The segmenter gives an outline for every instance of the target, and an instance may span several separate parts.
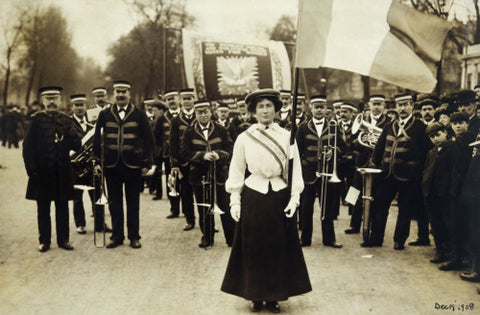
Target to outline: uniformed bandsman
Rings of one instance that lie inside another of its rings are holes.
[[[236,132],[237,136],[250,127],[252,124],[257,123],[257,119],[250,113],[247,110],[246,104],[244,100],[241,100],[237,101],[237,106],[239,113],[239,115],[232,120],[232,125],[236,128]]]
[[[155,128],[155,136],[157,141],[162,141],[162,159],[165,167],[166,181],[165,183],[167,188],[166,190],[170,204],[170,214],[166,217],[169,219],[178,217],[180,210],[180,196],[172,196],[170,187],[168,185],[168,176],[171,172],[170,155],[170,128],[172,119],[179,115],[180,111],[178,90],[170,90],[165,93],[163,97],[168,109],[164,115],[157,120]]]
[[[282,106],[280,109],[276,114],[275,120],[278,124],[282,125],[286,125],[288,123],[287,119],[291,114],[292,109],[291,108],[292,99],[291,92],[288,90],[280,90],[280,99],[282,102]]]
[[[412,95],[408,94],[395,95],[396,109],[399,115],[399,119],[393,121],[384,128],[375,147],[373,155],[373,164],[384,171],[379,177],[379,182],[373,194],[374,200],[372,207],[372,238],[361,243],[362,247],[382,246],[389,209],[392,201],[398,192],[398,214],[394,237],[394,249],[403,251],[405,242],[409,236],[411,216],[410,212],[414,205],[411,203],[418,200],[414,195],[421,193],[416,184],[421,180],[428,140],[425,133],[426,125],[412,115],[414,104]]]
[[[337,150],[338,156],[345,145],[340,133],[337,129],[337,148],[333,148],[335,135],[334,128],[329,125],[329,121],[326,117],[327,107],[327,103],[326,96],[322,95],[312,96],[310,103],[310,107],[313,117],[306,122],[298,127],[296,138],[301,160],[303,177],[305,184],[302,200],[302,227],[301,242],[302,246],[311,246],[313,219],[313,210],[316,197],[321,195],[322,180],[317,176],[317,172],[323,172],[318,169],[324,158],[329,167],[327,172],[331,173],[333,169],[333,150]],[[327,183],[326,205],[323,216],[321,220],[323,241],[323,245],[341,249],[342,245],[336,241],[334,229],[334,220],[340,196],[340,184],[336,183]],[[327,147],[328,151],[323,154],[323,148],[330,143],[331,147]]]
[[[87,116],[90,122],[94,123],[97,121],[100,111],[107,107],[111,105],[107,100],[107,89],[104,87],[97,87],[93,89],[92,88],[92,93],[94,100],[95,104],[94,107],[87,110]]]
[[[125,190],[128,237],[131,248],[140,248],[139,220],[140,194],[142,179],[141,175],[151,168],[154,143],[153,134],[146,114],[136,106],[130,102],[131,96],[131,84],[126,81],[115,81],[113,84],[115,104],[100,112],[96,126],[94,140],[94,155],[99,159],[103,158],[104,171],[110,204],[109,208],[111,215],[113,231],[111,241],[106,247],[112,249],[124,243],[124,212],[123,207],[124,201],[123,194]]]
[[[156,195],[151,200],[161,200],[163,196],[163,185],[162,181],[163,163],[163,146],[164,142],[162,137],[163,135],[162,129],[162,125],[157,122],[164,116],[166,111],[166,107],[162,101],[158,100],[153,102],[152,109],[155,118],[152,123],[152,130],[154,134],[155,144],[154,152],[153,157],[153,162],[155,166],[154,171],[152,175],[152,189]],[[157,131],[157,127],[161,129]]]
[[[73,126],[79,134],[83,137],[95,126],[89,122],[86,115],[87,105],[86,103],[87,99],[85,94],[76,94],[70,96],[70,100],[73,112],[72,117]],[[83,201],[83,190],[77,189],[79,190],[75,190],[75,197],[73,201],[73,211],[77,234],[86,234],[86,228],[85,211]],[[95,183],[93,175],[94,177],[93,163],[91,170],[87,173],[80,172],[74,173],[74,180],[75,184],[91,186],[93,183],[97,193],[96,197],[99,197],[100,183],[98,176],[95,176]],[[94,214],[95,230],[97,232],[103,231],[104,227],[104,205],[96,205],[95,194],[94,190],[89,190],[88,192]],[[106,232],[111,232],[111,229],[105,226]],[[93,155],[87,158],[93,158]]]
[[[305,111],[306,101],[305,95],[303,94],[298,94],[297,97],[297,106],[295,116],[295,118],[297,126],[298,126],[307,120],[307,115]],[[291,128],[292,117],[290,117],[294,114],[292,112],[287,118],[286,120],[282,121],[279,122],[279,125],[284,128],[288,130],[292,129]]]
[[[342,187],[341,195],[343,200],[345,199],[348,188],[353,184],[353,178],[356,172],[354,160],[355,155],[353,141],[356,134],[352,133],[353,120],[358,112],[357,106],[347,102],[343,102],[340,108],[340,113],[339,128],[346,146],[341,158],[338,162],[338,173],[344,184]],[[349,214],[353,214],[353,206],[349,205]],[[339,208],[337,211],[337,217],[339,214]]]
[[[235,142],[237,136],[236,129],[231,122],[229,117],[230,115],[230,109],[228,105],[224,102],[218,102],[218,104],[215,110],[217,119],[216,122],[227,130],[233,142]]]
[[[386,100],[384,95],[378,94],[370,95],[368,106],[369,110],[367,115],[363,115],[363,120],[367,123],[381,129],[383,129],[390,120],[384,112],[386,105]],[[367,146],[361,144],[358,140],[358,134],[354,136],[353,143],[356,154],[355,157],[355,169],[360,168],[368,167],[370,163],[373,151],[373,149]],[[360,197],[357,201],[353,210],[349,229],[345,230],[345,234],[354,234],[360,232],[363,210],[363,202]],[[362,192],[362,175],[356,171],[353,181],[353,186]],[[375,176],[373,183],[377,182]],[[373,146],[376,143],[372,142]]]
[[[195,94],[193,89],[182,89],[180,92],[180,102],[182,107],[179,115],[171,120],[170,137],[170,152],[171,174],[177,174],[180,185],[180,194],[182,202],[182,209],[186,219],[186,225],[183,230],[187,231],[193,229],[195,225],[195,218],[193,202],[193,191],[191,186],[189,183],[189,162],[180,153],[180,147],[182,136],[186,129],[194,124],[196,120],[194,114],[194,108]]]
[[[40,111],[33,115],[23,143],[23,157],[27,173],[29,178],[27,187],[26,198],[37,202],[37,213],[39,236],[39,252],[45,252],[50,249],[51,236],[50,203],[55,202],[56,233],[58,247],[68,250],[74,250],[69,241],[69,217],[68,200],[73,200],[74,196],[73,177],[73,171],[69,154],[69,150],[79,150],[81,145],[81,135],[75,132],[71,118],[58,111],[62,103],[61,87],[45,87],[38,90],[45,110]]]
[[[199,222],[200,228],[203,234],[199,246],[203,248],[211,247],[214,243],[214,219],[213,206],[205,206],[206,203],[211,205],[217,202],[217,206],[225,213],[221,215],[221,219],[226,240],[228,246],[232,246],[234,226],[234,222],[228,210],[230,197],[225,190],[225,182],[228,175],[228,167],[233,147],[233,142],[227,130],[220,125],[213,122],[211,118],[212,115],[211,106],[208,101],[197,101],[194,106],[195,110],[196,122],[186,130],[182,138],[182,154],[189,163],[189,183],[193,188],[196,200],[198,204]],[[215,189],[216,200],[212,200],[212,189]]]

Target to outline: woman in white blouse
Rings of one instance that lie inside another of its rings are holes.
[[[290,133],[273,122],[276,112],[282,107],[278,91],[270,89],[261,89],[246,96],[249,111],[255,114],[258,122],[239,135],[235,143],[225,190],[231,194],[230,209],[232,217],[237,221],[231,254],[221,290],[227,293],[239,296],[252,301],[250,308],[253,312],[259,312],[265,305],[268,310],[276,313],[280,312],[278,301],[286,300],[291,296],[307,293],[312,290],[299,241],[294,214],[299,204],[299,196],[304,187],[297,145],[289,146]],[[292,180],[292,189],[287,188],[288,159],[291,155],[293,159]]]

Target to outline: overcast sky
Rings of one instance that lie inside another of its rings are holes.
[[[79,55],[83,57],[90,57],[104,68],[109,61],[108,52],[108,47],[121,36],[126,34],[138,23],[138,19],[122,0],[39,0],[46,5],[54,4],[60,7],[68,21],[69,28],[72,33],[73,45]],[[200,32],[211,33],[231,34],[232,39],[236,36],[249,37],[260,39],[266,39],[266,30],[273,27],[280,17],[285,14],[297,17],[298,0],[188,0],[187,11],[196,18],[195,30]],[[456,4],[456,11],[458,16],[465,16],[465,8],[472,8],[472,0],[454,0]],[[15,0],[0,0],[0,10],[3,5],[15,2]]]
[[[47,4],[52,3],[60,7],[63,11],[73,35],[73,45],[79,55],[86,57],[92,57],[99,65],[104,66],[108,63],[108,49],[109,45],[123,35],[127,34],[137,23],[138,19],[126,5],[120,0],[42,0]],[[201,32],[229,34],[240,34],[256,38],[265,39],[265,30],[274,26],[277,20],[284,14],[296,16],[297,12],[297,0],[188,0],[187,11],[196,18],[195,29]]]

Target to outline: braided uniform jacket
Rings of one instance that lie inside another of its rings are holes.
[[[391,122],[384,128],[373,152],[373,160],[374,164],[381,167],[384,177],[392,176],[400,181],[415,181],[420,180],[422,175],[426,154],[431,146],[431,144],[425,133],[426,127],[424,123],[414,117],[412,117],[403,128],[405,132],[400,132],[400,123],[398,119]]]
[[[320,140],[314,124],[311,119],[298,126],[296,137],[296,139],[300,156],[302,167],[303,178],[306,184],[312,184],[316,182],[317,178],[316,173],[323,160],[322,151],[323,147],[328,145],[328,139],[330,138],[331,145],[333,146],[334,140],[333,127],[330,127],[332,132],[329,137],[328,132],[328,127],[324,126],[320,138]],[[345,149],[346,145],[341,136],[341,132],[337,129],[337,159],[340,158],[341,154]],[[333,167],[333,157],[328,163],[328,172],[332,173]],[[329,123],[325,119],[324,125]]]
[[[185,116],[183,110],[180,114],[171,120],[170,131],[170,162],[172,167],[187,166],[188,162],[181,154],[180,150],[181,140],[183,135],[186,130],[196,122],[194,115],[189,121]]]
[[[142,167],[149,168],[152,163],[152,156],[154,145],[154,140],[149,121],[145,113],[130,103],[127,112],[123,120],[119,116],[116,105],[111,106],[100,112],[97,122],[94,139],[94,152],[97,157],[101,157],[101,128],[104,127],[104,163],[105,167],[110,168],[117,166],[120,161],[126,166],[133,169],[137,169]]]
[[[164,115],[157,120],[154,130],[155,139],[156,143],[161,143],[162,149],[162,156],[164,159],[169,158],[170,154],[170,133],[171,121],[174,117],[168,110]]]
[[[233,149],[233,142],[227,130],[222,126],[212,121],[209,128],[208,135],[208,141],[204,136],[198,121],[186,130],[182,137],[181,150],[181,154],[189,163],[190,167],[189,180],[189,184],[194,185],[200,185],[203,177],[207,175],[213,163],[203,159],[207,152],[215,152],[219,155],[220,159],[216,161],[216,178],[217,184],[224,184],[227,178],[229,163]]]

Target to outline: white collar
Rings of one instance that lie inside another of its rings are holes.
[[[85,123],[87,122],[86,117],[86,115],[84,115],[84,119],[79,118],[76,114],[73,114],[73,117],[80,123],[83,121]]]
[[[130,104],[124,105],[126,106],[121,106],[117,104],[116,103],[117,107],[117,111],[120,111],[120,109],[125,109],[125,111],[128,111],[129,105]]]
[[[175,110],[169,109],[170,114],[174,115],[178,115],[180,112],[180,108],[178,108]]]
[[[399,118],[400,123],[403,123],[403,125],[406,125],[407,123],[413,115],[411,113],[407,118],[403,119]]]
[[[203,131],[203,129],[209,129],[210,125],[210,122],[208,122],[206,126],[201,126],[203,125],[199,123],[199,128],[200,126],[201,131]]]
[[[189,116],[193,115],[194,111],[193,107],[190,111],[185,111],[187,110],[183,109],[182,110],[185,115],[189,115]]]
[[[312,117],[312,120],[315,125],[316,125],[320,123],[325,124],[325,118],[319,119],[317,119]]]
[[[372,120],[374,120],[378,121],[382,115],[383,114],[380,114],[376,116],[375,116],[371,113],[370,112],[370,116]]]

